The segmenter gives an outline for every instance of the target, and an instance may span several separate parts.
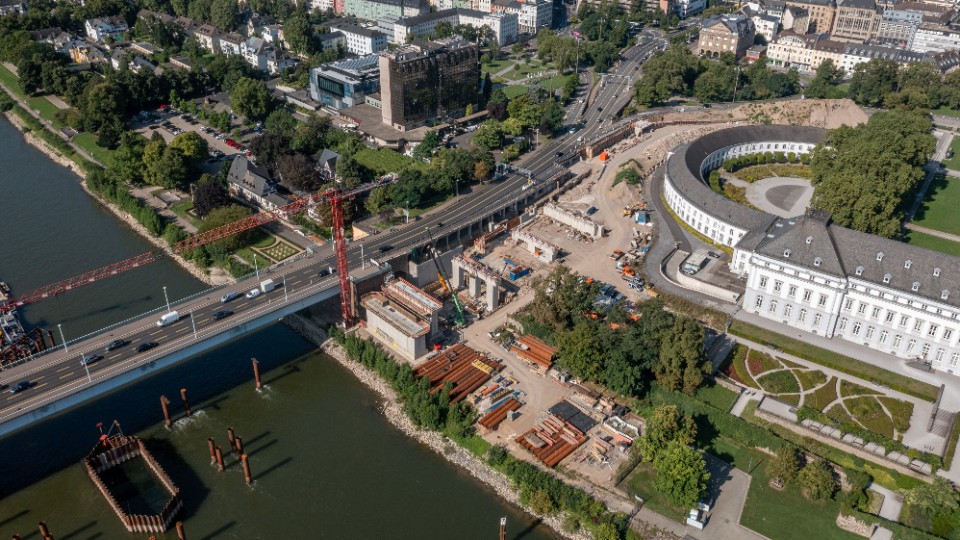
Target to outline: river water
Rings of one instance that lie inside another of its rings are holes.
[[[46,521],[56,539],[104,539],[146,537],[127,533],[88,478],[78,460],[97,442],[99,422],[108,427],[116,419],[125,432],[140,435],[184,492],[186,530],[190,539],[371,538],[496,538],[499,517],[508,516],[509,537],[542,540],[553,538],[549,531],[433,452],[413,442],[386,422],[378,410],[378,396],[358,382],[353,375],[281,324],[251,334],[0,440],[0,537],[34,534],[38,521]],[[0,277],[22,291],[149,250],[151,246],[85,195],[73,174],[54,164],[24,142],[16,130],[0,118],[0,225],[4,226]],[[200,290],[203,286],[172,262],[164,261],[29,307],[23,312],[27,325],[63,325],[65,332],[79,335],[160,305],[165,284],[172,299]],[[255,481],[247,487],[235,456],[225,453],[228,470],[220,474],[210,463],[206,440],[212,436],[225,448],[227,426],[244,439]],[[171,431],[161,426],[160,395],[168,395],[179,418]],[[259,359],[266,388],[258,392],[252,383],[251,356]],[[195,414],[183,418],[178,389],[187,388]]]

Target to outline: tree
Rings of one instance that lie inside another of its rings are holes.
[[[143,153],[143,180],[150,184],[168,188],[185,189],[186,183],[187,161],[184,157],[182,151],[177,148],[166,145],[162,139],[150,141],[146,146]]]
[[[532,100],[529,95],[521,95],[510,101],[507,107],[508,115],[512,118],[519,120],[524,127],[529,128],[537,127],[543,114],[540,105]]]
[[[289,151],[290,142],[288,138],[280,134],[268,132],[252,140],[249,145],[250,150],[257,156],[258,162],[266,166],[272,170],[275,168],[276,162],[280,155]]]
[[[666,496],[673,506],[684,508],[690,508],[695,507],[705,492],[710,475],[706,470],[706,463],[701,454],[693,448],[677,441],[670,441],[663,452],[658,455],[654,462],[655,476],[654,487]]]
[[[645,63],[642,76],[635,86],[635,99],[642,105],[649,106],[662,103],[675,95],[684,95],[690,92],[699,70],[699,61],[685,45],[672,45],[667,51],[654,54],[652,58]]]
[[[480,148],[488,150],[499,147],[502,139],[502,129],[500,123],[493,120],[487,120],[480,125],[474,134],[473,140],[473,144]]]
[[[210,7],[210,21],[212,25],[226,32],[230,32],[236,29],[239,14],[237,10],[237,3],[232,0],[212,0]]]
[[[261,81],[245,77],[237,81],[230,90],[230,96],[233,110],[248,119],[253,120],[263,119],[270,111],[272,99],[264,83]]]
[[[777,451],[775,456],[770,462],[769,467],[769,471],[772,476],[786,482],[792,481],[796,476],[799,469],[799,463],[796,451],[793,447],[788,444],[783,444]]]
[[[812,500],[820,500],[830,498],[836,492],[837,486],[832,471],[823,460],[816,460],[806,465],[800,472],[797,477],[798,482],[803,489],[805,496]]]
[[[873,58],[867,62],[856,65],[850,82],[849,96],[859,104],[869,106],[877,106],[882,105],[887,94],[896,90],[898,79],[899,66],[896,61],[877,58]]]
[[[246,207],[235,204],[216,208],[210,211],[199,227],[199,232],[202,233],[239,220],[247,217],[251,215],[251,211]],[[255,230],[248,230],[231,236],[213,243],[209,245],[224,252],[232,252],[245,246],[249,243]]]
[[[673,405],[663,405],[655,408],[647,421],[646,430],[637,443],[636,449],[645,461],[654,461],[667,447],[668,443],[675,442],[685,446],[692,444],[696,436],[696,426],[693,419],[680,413],[679,409]]]
[[[835,65],[832,59],[825,59],[818,67],[814,78],[808,87],[805,92],[806,97],[818,99],[834,97],[837,82],[844,73]]]
[[[812,151],[811,165],[812,177],[811,182],[815,188],[812,206],[831,212],[833,221],[842,226],[890,238],[899,237],[903,209],[925,175],[923,167],[935,146],[935,138],[931,135],[932,123],[928,116],[903,110],[872,114],[868,122],[855,127],[843,126],[829,132],[822,142]]]
[[[292,136],[297,127],[297,122],[289,112],[284,109],[280,108],[271,112],[266,118],[264,122],[264,126],[268,131],[286,136]]]
[[[527,502],[529,506],[534,513],[540,515],[554,515],[557,511],[557,506],[547,490],[541,489],[530,493],[527,499]]]
[[[376,214],[390,207],[392,200],[391,185],[387,185],[377,187],[372,190],[367,198],[365,205],[366,210],[371,214]]]
[[[196,132],[192,131],[188,131],[174,137],[169,146],[179,149],[183,156],[191,166],[196,167],[208,156],[208,143]]]
[[[205,174],[203,174],[193,192],[194,211],[201,219],[207,216],[213,210],[225,206],[231,201],[223,182],[218,178]]]
[[[454,33],[454,29],[452,24],[445,21],[441,21],[436,24],[434,31],[434,37],[437,39],[443,39],[449,37]]]
[[[559,333],[556,337],[556,345],[559,351],[558,365],[578,378],[592,380],[598,380],[603,369],[604,363],[604,344],[601,338],[598,325],[583,322],[564,332]]]
[[[540,128],[541,132],[555,132],[560,129],[563,125],[565,113],[560,104],[550,96],[542,105]]]
[[[695,97],[703,102],[732,101],[736,82],[739,76],[736,67],[722,63],[710,62],[707,70],[696,78],[693,92]]]
[[[481,182],[489,177],[492,172],[490,166],[486,162],[482,160],[478,160],[474,165],[474,171],[473,176],[476,181]]]
[[[703,327],[691,318],[684,316],[676,318],[672,329],[664,335],[660,351],[659,361],[655,364],[653,370],[657,380],[663,388],[673,391],[681,390],[691,396],[694,391],[702,382],[705,375],[710,372],[712,365],[709,360],[705,358]]]
[[[321,179],[319,174],[313,163],[308,157],[301,154],[285,154],[278,157],[276,161],[276,171],[283,184],[295,191],[301,191],[308,192],[316,190],[320,185]]]
[[[107,175],[115,182],[122,182],[134,185],[140,185],[143,181],[143,155],[146,144],[142,136],[133,132],[127,131],[122,134],[119,146],[111,155],[107,165]]]
[[[428,130],[424,135],[423,139],[415,148],[413,152],[413,156],[418,159],[425,160],[429,158],[440,143],[440,138],[438,133],[434,130]]]
[[[906,493],[905,501],[925,515],[931,517],[942,515],[949,515],[958,509],[958,494],[949,480],[939,476],[935,476],[932,483],[922,483]]]
[[[315,49],[312,31],[312,27],[306,14],[298,11],[296,14],[286,20],[284,24],[284,40],[291,51],[297,54],[309,54],[313,53]]]

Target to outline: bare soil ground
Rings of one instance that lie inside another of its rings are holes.
[[[664,120],[713,120],[717,121],[763,123],[812,126],[831,129],[844,125],[854,126],[867,121],[868,115],[850,99],[828,100],[803,99],[770,103],[747,103],[735,109],[722,111],[709,109],[693,112],[666,114]]]

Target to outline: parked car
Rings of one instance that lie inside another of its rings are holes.
[[[31,383],[28,381],[21,381],[13,385],[10,389],[10,394],[16,394],[26,390],[31,387]]]
[[[81,362],[81,366],[88,366],[102,359],[103,357],[99,355],[91,353],[92,354],[87,354],[82,357]]]
[[[221,296],[220,300],[222,303],[226,303],[230,302],[235,299],[240,297],[242,295],[236,291],[231,291]]]
[[[720,255],[712,251],[708,251],[707,255],[713,258],[720,259],[721,257]]]
[[[116,339],[107,344],[104,351],[110,352],[120,348],[128,344],[128,341],[121,339]]]
[[[258,297],[261,293],[260,289],[258,288],[254,288],[256,289],[252,289],[245,294],[245,298],[252,299]]]
[[[234,313],[234,312],[227,310],[221,310],[213,314],[213,319],[218,321],[230,316]]]
[[[142,353],[158,346],[160,344],[150,341],[152,342],[144,342],[137,346],[136,351],[138,353]]]

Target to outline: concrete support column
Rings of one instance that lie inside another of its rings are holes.
[[[495,283],[486,282],[486,301],[489,311],[495,311],[499,306],[499,288]]]
[[[481,286],[480,288],[481,281],[479,277],[473,276],[469,276],[469,295],[473,298],[479,298],[481,291]]]

